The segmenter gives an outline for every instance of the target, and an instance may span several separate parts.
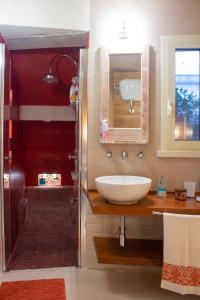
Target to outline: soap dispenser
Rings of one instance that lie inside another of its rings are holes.
[[[157,195],[160,197],[166,198],[167,194],[166,186],[163,176],[161,176],[159,180],[158,188],[157,191]]]

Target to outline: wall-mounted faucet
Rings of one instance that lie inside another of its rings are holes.
[[[121,152],[121,159],[122,161],[126,161],[127,157],[128,157],[128,153],[126,151],[122,151],[124,152]]]
[[[126,161],[126,160],[128,157],[128,152],[124,151],[122,151],[121,154],[121,159],[122,161]],[[144,157],[144,153],[140,151],[141,152],[138,152],[136,156],[137,156],[138,159],[143,159]],[[108,151],[106,152],[106,156],[108,159],[112,158],[113,154],[112,151]]]

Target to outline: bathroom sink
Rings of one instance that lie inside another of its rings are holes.
[[[110,202],[112,203],[121,204],[129,204],[136,203],[148,193],[150,189],[152,181],[151,179],[144,177],[137,176],[119,175],[114,175],[112,176],[107,176],[97,177],[95,180],[96,186],[99,193],[106,199]]]

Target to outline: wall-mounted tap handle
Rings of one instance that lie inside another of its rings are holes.
[[[4,159],[7,160],[12,160],[12,156],[10,154],[9,156],[5,156]]]
[[[144,153],[143,152],[139,152],[137,155],[138,160],[139,159],[143,159],[144,157]]]
[[[112,158],[112,154],[113,155],[111,151],[107,151],[106,154],[107,159],[108,158]]]
[[[73,155],[69,154],[68,157],[69,160],[77,160],[77,158],[78,158],[76,154]]]

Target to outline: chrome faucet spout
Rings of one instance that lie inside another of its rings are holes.
[[[128,153],[126,151],[122,151],[124,152],[121,152],[121,160],[125,162],[128,156]]]

